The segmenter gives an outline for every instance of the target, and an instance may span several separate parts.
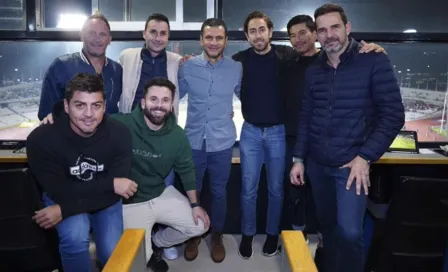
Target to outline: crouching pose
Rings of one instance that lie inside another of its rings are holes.
[[[102,80],[96,75],[80,73],[68,82],[61,112],[53,125],[48,124],[40,126],[29,135],[27,141],[27,154],[30,171],[44,192],[43,196],[44,208],[36,212],[33,218],[41,227],[47,229],[55,227],[59,237],[59,248],[64,272],[92,271],[89,249],[90,230],[92,229],[96,247],[96,252],[100,266],[104,266],[117,244],[123,232],[122,197],[130,198],[137,190],[136,183],[128,179],[132,156],[132,138],[127,128],[120,123],[105,116],[106,106],[104,86]]]
[[[172,111],[175,88],[174,84],[167,79],[158,77],[148,82],[144,89],[144,94],[139,107],[137,107],[129,114],[112,115],[118,120],[126,125],[131,132],[133,140],[133,154],[130,177],[138,184],[138,189],[135,195],[127,200],[123,206],[124,228],[142,228],[146,230],[146,257],[150,268],[156,272],[168,271],[168,265],[161,257],[161,249],[182,243],[192,237],[200,236],[208,230],[210,222],[208,215],[198,204],[196,189],[195,169],[192,158],[192,151],[185,133],[182,128],[177,125],[175,116]],[[179,176],[188,198],[171,186],[166,187],[164,179],[169,175],[172,168]],[[152,233],[154,223],[160,223],[169,227]]]

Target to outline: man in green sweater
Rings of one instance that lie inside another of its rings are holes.
[[[208,230],[210,223],[207,213],[199,206],[196,191],[195,169],[193,164],[191,147],[183,129],[176,124],[175,116],[172,111],[175,88],[174,84],[167,79],[158,77],[153,79],[146,84],[140,106],[135,108],[130,114],[117,114],[111,116],[126,125],[132,134],[133,146],[133,154],[130,178],[138,184],[138,189],[134,196],[124,201],[123,210],[124,228],[142,228],[146,230],[146,259],[150,268],[156,272],[168,271],[168,266],[161,256],[161,249],[182,243],[192,237],[200,236]],[[189,199],[171,186],[166,187],[164,180],[172,168],[178,174]],[[152,234],[152,228],[155,223],[161,223],[169,227]]]

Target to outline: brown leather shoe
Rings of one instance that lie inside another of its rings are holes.
[[[196,259],[198,255],[198,247],[201,241],[201,237],[195,237],[188,240],[188,241],[185,247],[184,256],[186,261],[192,261]]]
[[[211,242],[212,248],[211,252],[211,256],[212,260],[216,263],[220,263],[221,262],[225,259],[226,253],[225,248],[223,244],[222,238],[222,234],[220,233],[212,233]]]

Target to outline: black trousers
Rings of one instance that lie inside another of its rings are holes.
[[[306,226],[306,231],[309,233],[316,233],[317,229],[317,222],[314,201],[312,196],[310,183],[307,178],[304,186],[296,186],[291,184],[289,174],[293,164],[292,159],[293,155],[292,155],[295,145],[296,139],[292,137],[286,137],[286,166],[284,178],[284,203],[282,215],[282,223],[281,225],[283,230],[291,230],[295,226],[301,227],[302,226]],[[305,177],[306,175],[306,169],[305,171]]]

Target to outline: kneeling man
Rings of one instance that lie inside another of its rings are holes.
[[[131,177],[138,185],[138,189],[135,195],[125,201],[123,206],[124,228],[144,228],[146,232],[146,259],[150,268],[156,272],[168,271],[168,266],[162,258],[160,249],[182,243],[192,237],[200,236],[208,230],[210,222],[208,215],[198,204],[196,189],[195,169],[193,164],[191,147],[183,129],[177,125],[175,116],[172,111],[175,88],[174,84],[167,79],[158,77],[148,82],[144,89],[144,93],[140,106],[135,108],[130,114],[124,114],[112,115],[118,120],[125,124],[131,132],[133,140],[133,155],[131,167]],[[172,186],[166,187],[164,179],[169,175],[171,168],[179,175],[184,188],[188,195],[188,199]],[[161,223],[169,227],[152,234],[152,228],[155,223]]]

